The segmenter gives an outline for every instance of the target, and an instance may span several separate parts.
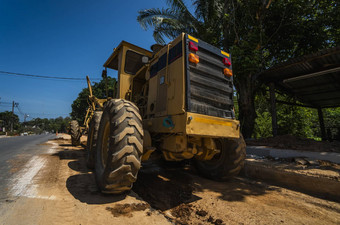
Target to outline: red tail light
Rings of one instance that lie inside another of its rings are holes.
[[[227,58],[223,58],[223,62],[225,66],[226,65],[228,67],[232,66],[231,65],[231,63],[229,59]]]
[[[196,52],[197,50],[198,52],[198,44],[195,43],[190,41],[189,44],[189,49]]]

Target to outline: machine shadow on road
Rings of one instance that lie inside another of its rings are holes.
[[[126,195],[105,195],[101,193],[98,189],[96,184],[94,175],[91,170],[86,167],[85,154],[82,148],[78,148],[70,147],[71,148],[66,148],[52,155],[54,156],[58,156],[60,160],[73,160],[68,163],[68,167],[74,171],[78,172],[78,174],[73,175],[67,178],[66,183],[66,187],[72,196],[82,202],[89,204],[104,204],[116,202],[120,201],[125,199]],[[69,146],[66,144],[59,144],[60,147]]]
[[[152,208],[164,211],[178,206],[182,204],[187,204],[201,200],[200,195],[206,192],[216,192],[220,199],[227,201],[243,201],[248,196],[254,196],[263,195],[272,190],[265,185],[261,185],[241,178],[237,178],[226,182],[218,182],[206,179],[199,176],[193,166],[189,165],[184,166],[178,163],[170,164],[160,160],[144,162],[139,172],[137,181],[133,185],[132,191],[121,195],[107,195],[100,193],[97,187],[93,171],[86,167],[86,156],[83,148],[78,148],[70,147],[62,150],[55,154],[62,160],[74,160],[67,163],[69,168],[79,173],[68,177],[66,184],[68,191],[77,199],[88,204],[103,204],[121,201],[128,195],[139,198],[138,196],[148,203]],[[64,144],[58,144],[62,147],[69,147]]]
[[[127,194],[117,195],[110,195],[102,194],[98,189],[95,182],[94,175],[89,173],[82,173],[84,174],[80,174],[74,175],[69,177],[66,182],[66,186],[68,190],[74,197],[75,198],[82,202],[89,204],[104,204],[118,202],[125,199]]]
[[[165,166],[163,161],[156,162],[150,162],[144,163],[142,168],[138,174],[138,178],[132,189],[135,192],[144,200],[148,202],[153,208],[164,210],[170,209],[179,205],[201,200],[201,194],[205,194],[207,192],[217,193],[218,197],[219,198],[226,201],[244,201],[245,197],[250,195],[254,196],[263,195],[272,190],[272,188],[257,182],[252,182],[242,178],[235,178],[225,182],[219,182],[210,180],[199,176],[192,165],[175,163],[171,166],[168,162]]]
[[[72,147],[74,145],[70,144],[59,144],[60,147]]]
[[[59,146],[64,147],[73,147],[73,145],[71,144],[59,144]],[[82,146],[80,147],[86,148],[86,145],[83,143],[79,144]]]

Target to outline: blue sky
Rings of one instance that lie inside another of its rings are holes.
[[[103,64],[122,39],[147,49],[154,43],[151,30],[144,31],[136,20],[138,10],[157,7],[166,7],[165,0],[134,1],[130,0],[118,1],[102,0],[98,1],[90,0],[39,0],[0,0],[0,71],[63,77],[71,77],[84,78],[88,75],[92,78],[100,78]],[[85,81],[67,81],[30,78],[0,74],[0,111],[11,110],[11,106],[1,102],[18,102],[22,112],[30,115],[29,120],[36,117],[45,118],[66,117],[71,111],[71,104],[81,90],[87,86]],[[15,108],[15,112],[23,121],[23,115]],[[117,76],[111,70],[109,76]]]

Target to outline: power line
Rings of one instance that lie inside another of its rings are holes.
[[[69,115],[69,113],[28,113],[26,114],[33,115],[40,115],[44,116],[57,115],[57,116],[60,115]]]
[[[69,113],[46,113],[42,112],[38,113],[24,113],[20,106],[19,107],[19,103],[15,102],[14,105],[14,106],[21,115],[26,115],[30,114],[35,115],[47,115],[45,116],[54,115],[65,115],[69,116]],[[8,102],[0,102],[0,107],[7,108],[11,108],[13,104],[14,103]]]
[[[25,115],[25,113],[23,113],[19,107],[19,105],[16,105],[16,107],[21,115]]]
[[[66,80],[86,80],[85,78],[81,78],[67,77],[58,77],[52,76],[40,75],[26,74],[13,72],[1,71],[0,70],[0,74],[7,75],[23,76],[27,77],[36,78],[53,79]],[[101,80],[98,78],[93,78],[95,79],[90,79],[93,80]]]

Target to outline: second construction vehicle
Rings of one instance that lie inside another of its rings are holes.
[[[238,174],[244,164],[245,154],[245,143],[240,133],[240,123],[235,118],[233,99],[233,76],[231,58],[229,54],[207,43],[187,34],[183,33],[166,46],[152,45],[152,52],[124,41],[123,40],[104,64],[105,72],[108,68],[118,71],[118,82],[115,98],[103,101],[99,111],[94,110],[90,124],[88,146],[88,165],[94,166],[97,183],[103,193],[120,193],[130,189],[135,181],[143,160],[147,160],[154,151],[159,151],[167,161],[193,160],[198,170],[203,176],[216,180],[225,180]]]

